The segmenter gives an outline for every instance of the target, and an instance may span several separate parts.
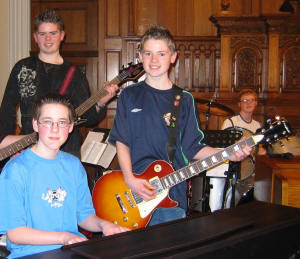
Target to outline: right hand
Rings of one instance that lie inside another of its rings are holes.
[[[153,185],[148,182],[147,180],[138,178],[133,176],[126,180],[126,183],[131,190],[140,196],[143,200],[148,201],[155,198],[156,196],[156,190],[157,190],[156,186]]]
[[[66,232],[62,232],[61,241],[62,244],[65,245],[70,245],[75,243],[82,242],[87,240],[87,238],[73,234],[73,233]]]

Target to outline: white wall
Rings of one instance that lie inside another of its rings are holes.
[[[0,101],[2,101],[3,94],[5,89],[10,70],[9,67],[9,29],[8,31],[9,25],[9,0],[1,0],[0,17],[0,33],[1,37],[0,44]]]
[[[1,0],[0,17],[0,33],[1,37],[0,42],[0,100],[1,102],[4,93],[9,74],[14,64],[20,59],[29,56],[30,44],[30,39],[31,35],[30,30],[30,0]]]

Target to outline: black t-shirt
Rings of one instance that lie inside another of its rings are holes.
[[[61,65],[50,64],[42,61],[36,56],[23,59],[16,63],[11,72],[6,88],[0,110],[0,122],[5,133],[10,134],[14,134],[16,123],[16,109],[20,105],[22,127],[21,134],[28,134],[33,132],[32,123],[32,106],[36,99],[41,96],[48,93],[59,93],[59,91],[71,64],[65,60]],[[75,108],[88,99],[90,95],[88,82],[84,73],[77,67],[67,89],[65,94],[71,101]],[[73,154],[79,156],[80,153],[81,139],[78,127],[75,127],[69,138],[62,148],[65,151]],[[91,107],[81,118],[86,119],[85,126],[91,126],[96,125],[105,114],[105,109],[101,109],[98,113],[95,107]]]

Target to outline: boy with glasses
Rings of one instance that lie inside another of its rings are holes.
[[[240,109],[239,114],[225,120],[222,126],[222,129],[224,129],[232,127],[240,127],[248,130],[252,132],[253,133],[255,133],[258,128],[261,128],[261,123],[253,119],[253,113],[257,106],[257,96],[256,92],[250,89],[245,89],[240,92],[238,97],[239,99],[238,105]]]
[[[70,154],[60,151],[60,147],[65,143],[74,126],[74,109],[69,100],[59,95],[52,94],[44,96],[35,102],[33,108],[33,128],[39,135],[37,143],[9,161],[5,166],[0,177],[0,234],[7,234],[7,248],[11,253],[9,258],[13,258],[42,252],[59,248],[63,246],[87,240],[78,230],[78,226],[92,232],[101,232],[105,235],[110,235],[128,230],[127,229],[98,218],[95,214],[88,186],[86,173],[78,158]]]

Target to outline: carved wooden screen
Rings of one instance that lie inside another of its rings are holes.
[[[263,54],[261,48],[255,41],[251,40],[247,40],[243,39],[244,40],[236,40],[232,47],[233,51],[232,58],[232,85],[233,91],[237,92],[244,88],[248,88],[252,89],[257,92],[260,92],[262,89],[262,78],[263,58]]]
[[[177,60],[175,66],[170,71],[170,77],[173,82],[182,88],[197,92],[213,92],[219,89],[220,57],[220,43],[218,37],[177,37],[175,41],[178,54]],[[132,62],[138,57],[137,53],[137,49],[139,38],[130,37],[130,38],[125,39],[126,45],[124,63]]]
[[[281,62],[280,85],[281,91],[285,92],[298,91],[300,90],[300,72],[299,74],[300,66],[300,43],[297,37],[297,39],[289,37],[281,40],[282,46],[280,46],[281,50]]]

